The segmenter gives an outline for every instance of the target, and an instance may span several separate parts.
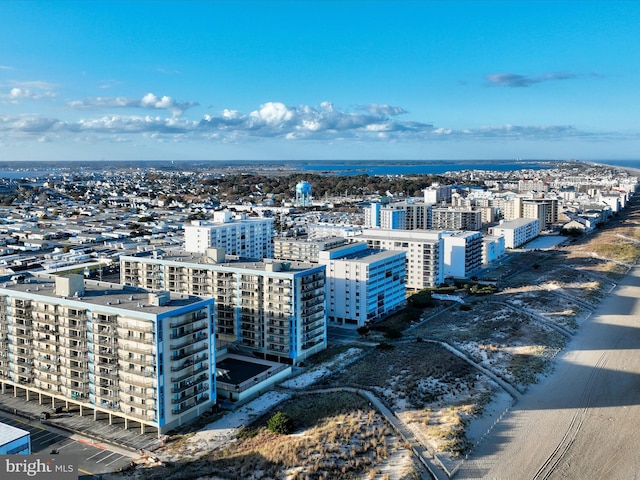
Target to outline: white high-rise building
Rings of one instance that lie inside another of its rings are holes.
[[[356,328],[379,319],[401,308],[405,301],[405,252],[399,252],[368,249],[366,243],[354,243],[319,252],[319,262],[327,266],[327,285],[328,321],[333,324]]]
[[[154,257],[121,256],[120,261],[122,283],[128,285],[144,285],[154,289],[195,294],[214,298],[216,302],[218,348],[233,344],[251,352],[254,357],[282,363],[295,364],[326,347],[325,270],[325,266],[301,262],[228,260],[225,256],[223,249],[210,249],[203,255],[188,255],[177,252]]]
[[[110,422],[116,418],[123,419],[125,429],[135,428],[144,433],[154,432],[160,435],[206,412],[215,403],[216,393],[214,379],[215,351],[211,338],[215,333],[213,300],[185,294],[158,292],[115,284],[85,280],[80,274],[65,277],[39,274],[26,276],[23,282],[3,284],[0,292],[0,393],[24,396],[27,401],[34,401],[53,407],[79,406],[81,415],[106,415]]]
[[[482,250],[483,244],[481,232],[463,231],[456,232],[443,232],[444,262],[444,273],[445,277],[461,278],[467,278],[482,267]]]
[[[398,230],[364,229],[362,234],[358,239],[366,242],[370,248],[390,250],[400,250],[406,252],[406,278],[405,285],[407,289],[419,290],[428,287],[437,286],[444,282],[443,245],[442,232],[430,230]]]
[[[329,323],[357,327],[379,319],[401,307],[405,300],[405,283],[406,269],[404,252],[384,251],[368,248],[365,242],[349,243],[344,238],[330,238],[315,240],[279,238],[274,243],[276,258],[283,260],[304,260],[326,265],[326,279],[327,315]]]
[[[258,259],[269,258],[273,257],[273,244],[274,218],[251,218],[244,216],[238,219],[233,218],[230,211],[214,212],[214,221],[194,221],[184,227],[185,247],[186,252],[204,253],[209,248],[224,248],[227,254],[234,255],[244,258],[253,258]]]

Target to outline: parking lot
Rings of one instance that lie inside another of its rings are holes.
[[[61,455],[74,455],[78,460],[79,479],[87,479],[99,478],[100,474],[110,472],[128,466],[135,452],[122,449],[103,443],[83,438],[76,434],[72,434],[56,428],[50,425],[43,425],[37,421],[19,418],[12,415],[1,414],[0,422],[17,427],[30,432],[32,453],[41,454],[56,452]]]
[[[94,420],[93,415],[80,416],[76,411],[53,413],[44,421],[40,420],[42,411],[52,412],[50,406],[40,404],[36,401],[28,401],[21,395],[15,397],[11,394],[0,395],[0,421],[31,432],[32,453],[46,454],[55,449],[59,454],[78,455],[80,478],[86,480],[100,478],[101,474],[110,472],[129,466],[131,459],[138,457],[140,449],[150,450],[159,443],[157,436],[150,434],[141,434],[139,429],[124,429],[120,418],[110,424],[106,418]]]

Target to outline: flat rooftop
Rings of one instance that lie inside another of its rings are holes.
[[[151,298],[155,293],[145,289],[102,281],[84,280],[84,291],[81,295],[65,297],[56,293],[55,276],[42,274],[32,275],[27,274],[22,281],[15,282],[10,280],[0,283],[0,291],[18,292],[51,299],[52,303],[62,299],[68,301],[77,301],[80,309],[85,304],[107,307],[108,306],[119,309],[156,314],[169,312],[177,308],[186,306],[207,300],[193,295],[174,293],[168,293],[170,299],[164,306],[152,305]]]
[[[0,445],[4,445],[10,442],[29,435],[28,431],[0,422]]]
[[[286,264],[287,268],[280,270],[279,273],[293,273],[300,272],[314,268],[318,268],[318,264],[296,261],[285,261],[268,259],[265,261],[257,259],[241,258],[231,258],[227,256],[224,261],[217,262],[213,259],[205,254],[193,252],[179,251],[164,252],[156,258],[147,256],[140,257],[132,256],[146,262],[153,262],[157,263],[174,262],[182,264],[186,264],[221,267],[262,271],[267,271],[267,265],[272,264]]]
[[[234,385],[238,385],[272,368],[272,366],[266,364],[250,362],[236,358],[229,357],[216,362],[216,380]]]

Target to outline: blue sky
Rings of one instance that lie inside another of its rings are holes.
[[[0,160],[271,159],[638,159],[640,153],[640,1],[507,1],[320,1],[289,0],[285,1],[53,1],[0,1]]]

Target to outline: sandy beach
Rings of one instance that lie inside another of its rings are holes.
[[[486,478],[499,480],[536,479],[584,479],[588,478],[631,479],[640,476],[640,458],[637,453],[640,442],[640,357],[637,350],[640,345],[640,267],[633,267],[586,322],[557,360],[555,371],[523,396],[494,428],[457,472],[454,479]]]

